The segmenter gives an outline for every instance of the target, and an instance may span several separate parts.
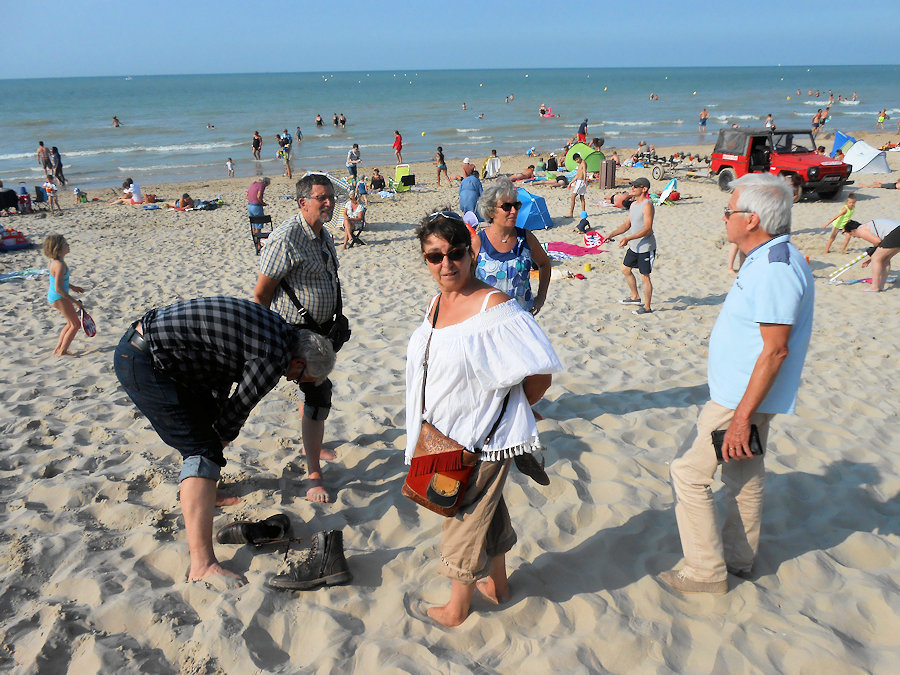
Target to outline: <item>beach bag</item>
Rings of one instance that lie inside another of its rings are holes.
[[[456,515],[472,473],[479,460],[481,450],[468,451],[465,447],[444,434],[427,421],[423,421],[408,473],[401,490],[401,494],[427,509],[446,517],[452,517]],[[491,440],[505,413],[510,394],[507,393],[497,419],[485,439],[485,445]],[[424,412],[425,391],[431,334],[425,351],[422,391],[422,416]],[[440,298],[435,307],[432,326],[433,330],[437,320]]]

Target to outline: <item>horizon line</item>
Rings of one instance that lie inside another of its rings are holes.
[[[659,69],[672,70],[695,69],[714,70],[756,68],[828,68],[835,67],[854,68],[877,67],[895,67],[900,65],[896,63],[866,64],[789,64],[780,63],[763,65],[739,65],[717,66],[695,65],[669,66],[605,66],[564,68],[540,66],[530,67],[526,66],[483,68],[426,68],[345,70],[339,69],[323,69],[303,71],[293,70],[216,72],[212,73],[152,73],[138,74],[128,73],[101,75],[52,75],[36,77],[20,77],[0,78],[0,82],[6,81],[95,78],[135,78],[176,77],[187,76],[191,77],[245,75],[274,75],[336,73],[361,73],[436,72],[447,72],[460,71],[465,72],[488,71],[534,71],[567,70],[571,71]]]

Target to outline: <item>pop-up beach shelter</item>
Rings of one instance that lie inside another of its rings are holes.
[[[855,142],[856,144],[856,139],[840,131],[835,131],[834,142],[830,155],[833,158],[839,149],[846,154]]]
[[[874,148],[863,141],[857,141],[849,150],[845,151],[844,162],[851,165],[853,173],[868,173],[889,174],[891,170],[887,162],[885,152]]]
[[[572,156],[576,153],[580,155],[582,159],[586,164],[586,170],[591,173],[601,171],[602,162],[605,160],[605,155],[601,151],[596,151],[589,146],[583,143],[577,143],[568,150],[565,159],[565,166],[567,170],[571,171],[575,169],[577,165]]]
[[[516,226],[527,230],[544,229],[549,228],[553,226],[552,220],[549,214],[546,203],[544,198],[530,193],[526,190],[522,188],[517,188],[517,198],[522,204],[517,216]]]

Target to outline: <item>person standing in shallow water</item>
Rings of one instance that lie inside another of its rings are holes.
[[[394,133],[395,135],[394,142],[391,148],[394,150],[397,161],[398,164],[402,164],[403,160],[402,159],[402,137],[399,131],[395,129]]]

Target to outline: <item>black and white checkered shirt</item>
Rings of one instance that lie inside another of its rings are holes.
[[[154,366],[188,388],[212,391],[220,406],[218,418],[212,426],[223,441],[229,442],[236,438],[250,412],[286,373],[290,360],[290,328],[278,314],[252,301],[222,296],[181,301],[168,306],[150,310],[141,319],[143,334],[149,345]],[[229,396],[234,383],[238,383],[233,393]]]
[[[317,236],[300,212],[285,221],[268,237],[260,258],[260,272],[272,279],[285,279],[299,301],[320,325],[332,319],[337,307],[338,289],[338,262],[335,247],[330,234],[324,228]],[[280,288],[276,288],[271,305],[288,323],[295,324],[299,322],[299,313],[287,294]]]

